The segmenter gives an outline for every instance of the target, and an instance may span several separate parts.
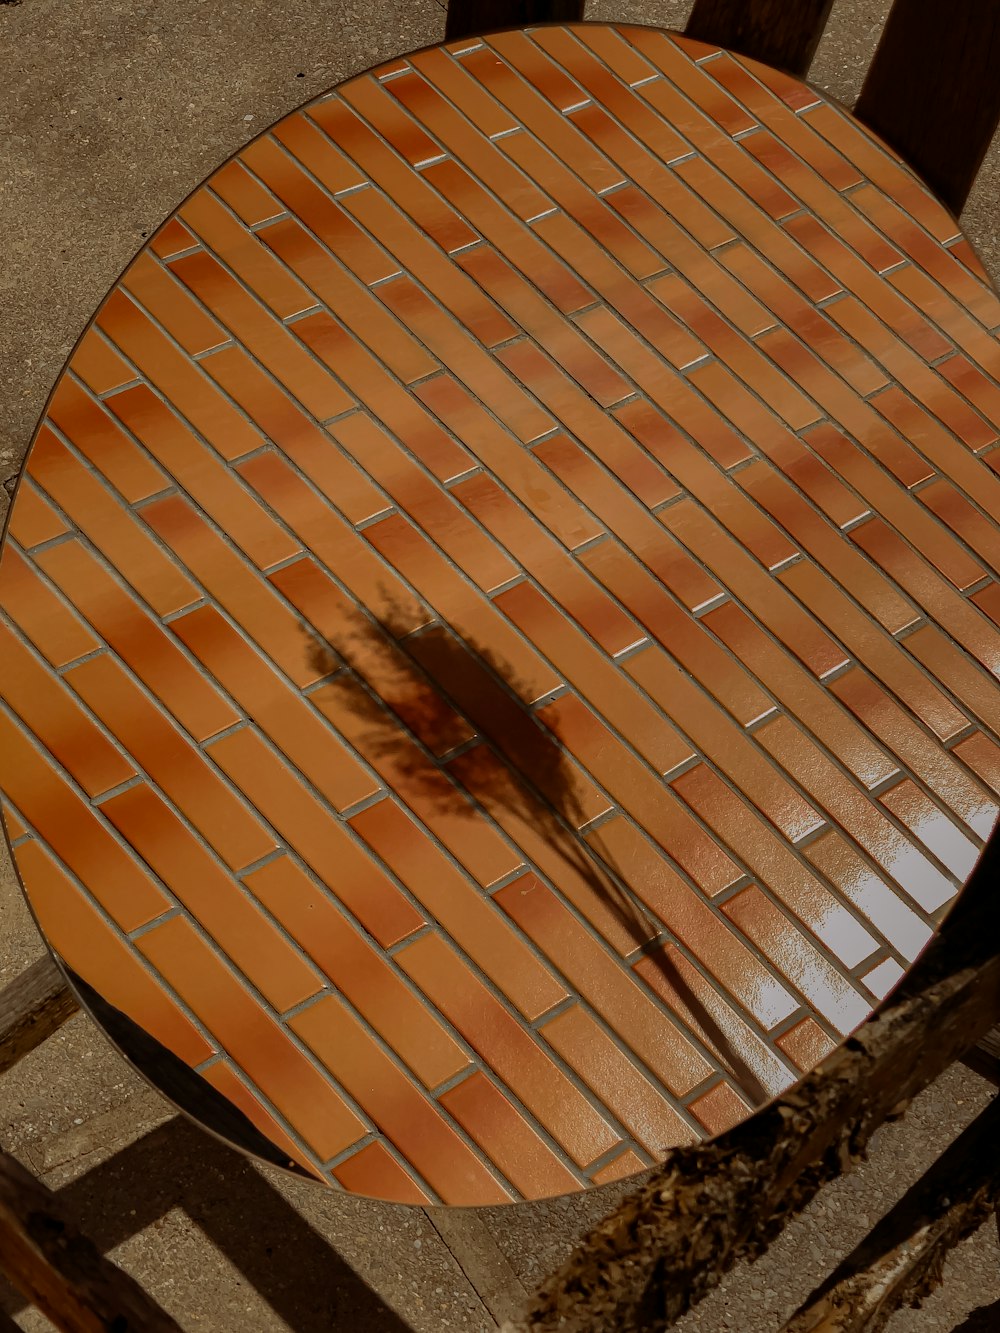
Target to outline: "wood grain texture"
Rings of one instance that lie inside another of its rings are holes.
[[[446,25],[446,40],[451,41],[476,34],[546,22],[572,22],[582,20],[584,11],[584,0],[453,0],[448,6]]]
[[[27,968],[0,993],[0,1073],[10,1069],[23,1057],[53,1034],[77,1010],[78,1005],[53,959],[48,954]]]
[[[783,0],[697,0],[685,31],[692,38],[719,45],[797,75],[804,75],[808,70],[831,9],[833,0],[797,0],[793,3]]]
[[[906,159],[956,215],[961,211],[1000,120],[1000,79],[996,76],[1000,52],[1000,6],[975,0],[961,0],[945,9],[934,0],[896,0],[857,103],[855,114]]]
[[[20,1291],[60,1329],[68,1333],[129,1333],[134,1330],[146,1333],[179,1333],[179,1326],[127,1275],[100,1254],[91,1241],[80,1233],[49,1190],[8,1154],[0,1154],[0,1252],[3,1270]]]
[[[845,1260],[785,1326],[782,1333],[881,1333],[896,1310],[918,1304],[941,1283],[943,1263],[949,1250],[973,1233],[995,1210],[1000,1199],[1000,1157],[995,1150],[1000,1129],[1000,1100],[994,1100]]]

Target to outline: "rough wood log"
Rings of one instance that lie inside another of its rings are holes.
[[[973,1232],[995,1211],[1000,1197],[1000,1155],[995,1148],[1000,1137],[1000,1099],[994,1100],[788,1322],[782,1333],[880,1333],[898,1308],[918,1305],[939,1283],[947,1251]]]
[[[825,1183],[850,1169],[879,1125],[902,1114],[911,1100],[1000,1020],[1000,956],[997,951],[1000,904],[992,887],[1000,848],[993,846],[948,924],[947,937],[936,940],[903,987],[860,1029],[797,1086],[743,1124],[708,1143],[673,1150],[652,1178],[595,1229],[564,1265],[539,1289],[524,1315],[507,1326],[508,1333],[559,1329],[561,1333],[654,1333],[668,1327],[715,1286],[737,1260],[760,1256],[790,1217],[801,1210]]]
[[[697,0],[685,31],[691,37],[728,48],[799,76],[806,75],[832,7],[831,0],[735,0]]]
[[[0,1073],[5,1072],[57,1030],[79,1007],[52,957],[47,955],[26,969],[0,992]]]
[[[180,1333],[179,1327],[130,1277],[104,1257],[68,1218],[53,1194],[8,1154],[0,1154],[0,1265],[19,1290],[64,1333]]]
[[[446,40],[451,41],[474,35],[511,27],[522,27],[544,22],[572,22],[582,20],[584,11],[584,0],[451,0],[447,7]]]
[[[895,0],[855,110],[857,117],[881,136],[918,172],[956,215],[961,211],[1000,120],[1000,6],[993,0],[956,0],[945,6],[939,0]]]

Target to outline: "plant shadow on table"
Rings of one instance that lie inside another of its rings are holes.
[[[661,989],[756,1106],[769,1100],[771,1095],[679,971],[668,951],[674,939],[629,881],[601,833],[602,816],[616,812],[555,734],[562,726],[558,691],[543,697],[540,718],[537,691],[497,654],[439,621],[413,629],[411,620],[386,595],[379,618],[359,613],[326,640],[310,631],[312,665],[326,677],[312,698],[323,712],[326,690],[339,696],[338,715],[353,714],[351,741],[402,799],[445,841],[456,820],[490,817],[598,928],[624,957],[645,957],[660,975]]]

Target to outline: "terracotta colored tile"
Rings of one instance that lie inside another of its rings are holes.
[[[747,1118],[752,1108],[726,1081],[720,1081],[714,1087],[688,1104],[688,1109],[712,1136],[720,1134]]]
[[[908,878],[919,880],[922,903],[936,907],[954,895],[954,888],[879,812],[868,796],[851,783],[819,749],[810,746],[803,731],[784,717],[766,724],[754,736],[814,798],[884,870],[904,886]]]
[[[573,36],[600,57],[604,64],[624,82],[630,85],[644,81],[656,73],[655,68],[625,41],[628,29],[619,25],[613,26],[596,25],[575,25],[572,29]],[[573,48],[559,40],[560,29],[545,29],[536,30],[533,38],[559,59],[564,60]]]
[[[207,250],[224,259],[226,266],[280,319],[286,319],[314,305],[317,299],[308,284],[304,285],[283,267],[262,243],[280,223],[274,223],[267,230],[256,233],[251,232],[205,189],[195,193],[182,207],[182,215],[186,223],[200,238]],[[171,271],[183,273],[171,264]]]
[[[430,1009],[408,988],[396,970],[335,905],[330,894],[287,857],[280,857],[246,876],[244,883],[371,1025],[430,1089],[453,1077],[469,1064],[471,1060]]]
[[[201,1077],[236,1107],[268,1140],[285,1154],[290,1164],[296,1164],[318,1179],[323,1179],[318,1169],[303,1150],[286,1132],[229,1064],[220,1059],[201,1072]]]
[[[76,613],[43,581],[35,567],[8,541],[0,555],[0,603],[5,614],[16,623],[52,666],[58,668],[102,646]]]
[[[491,663],[525,703],[532,703],[558,686],[562,679],[511,628],[501,614],[496,599],[493,604],[462,578],[402,515],[395,515],[366,527],[363,535],[386,560],[413,585],[419,594],[472,649]]]
[[[877,395],[872,401],[875,407],[938,468],[967,493],[976,497],[977,501],[995,520],[1000,521],[1000,479],[992,473],[939,421],[895,386]]]
[[[529,1020],[533,1020],[566,997],[566,990],[546,966],[537,959],[489,899],[477,892],[419,827],[410,820],[390,798],[352,817],[350,824],[452,938]]]
[[[996,625],[1000,626],[1000,585],[992,581],[977,592],[971,595],[970,600],[993,621]]]
[[[908,778],[880,796],[881,803],[955,876],[963,882],[968,878],[980,854],[980,847],[969,839],[946,814],[915,786]],[[994,817],[998,810],[993,806]]]
[[[912,772],[917,773],[925,786],[983,838],[989,834],[995,814],[994,804],[980,786],[968,777],[945,749],[925,732],[891,695],[869,676],[853,668],[832,682],[830,688],[873,734],[881,738]]]
[[[279,1012],[288,1009],[316,993],[322,986],[322,976],[305,962],[259,910],[150,787],[142,783],[106,800],[100,809],[220,947]]]
[[[391,151],[385,142],[344,103],[335,98],[311,107],[309,117],[322,127],[337,146],[348,154],[363,171],[392,198],[398,199],[419,227],[448,254],[480,238],[457,212]],[[428,181],[431,177],[431,169],[420,174]]]
[[[810,943],[805,935],[754,885],[724,903],[723,910],[745,935],[769,958],[808,1001],[837,1031],[845,1035],[852,1031],[868,1016],[869,1004],[848,980]]]
[[[335,1168],[332,1174],[347,1191],[368,1197],[402,1203],[422,1205],[433,1201],[379,1141],[373,1141]]]
[[[983,733],[977,732],[955,745],[953,752],[989,786],[995,794],[1000,795],[1000,748]]]
[[[777,1039],[776,1043],[789,1057],[801,1072],[808,1073],[836,1048],[834,1043],[812,1018],[806,1018]]]
[[[344,448],[451,559],[487,593],[519,576],[519,569],[443,490],[407,455],[406,450],[367,417],[357,414],[332,425],[329,432]]]
[[[603,528],[575,500],[569,490],[488,413],[464,388],[445,374],[415,387],[415,395],[468,446],[492,473],[570,550],[603,533]]]
[[[224,458],[231,459],[258,448],[264,441],[261,435],[218,391],[202,371],[170,343],[124,294],[116,291],[106,301],[97,318],[97,325],[140,369],[147,379],[181,409],[188,420]]]
[[[172,801],[233,870],[252,863],[276,849],[276,842],[234,792],[223,782],[208,761],[131,678],[111,654],[102,654],[65,673],[64,679],[108,727],[147,774]]]
[[[585,1166],[615,1145],[619,1135],[542,1049],[534,1034],[518,1022],[436,934],[427,934],[395,955],[400,966],[456,1027],[492,1069],[579,1165]]]
[[[28,549],[66,533],[68,528],[54,508],[25,474],[18,487],[8,520],[7,531],[23,548]]]
[[[441,1096],[440,1102],[521,1194],[524,1198],[543,1198],[575,1191],[580,1188],[580,1181],[560,1160],[517,1109],[484,1074],[478,1072]]]
[[[367,183],[366,177],[353,166],[345,155],[319,128],[303,115],[293,114],[279,122],[270,133],[331,193],[336,195]]]
[[[942,375],[992,423],[995,429],[1000,421],[1000,389],[964,356],[958,354],[938,364],[936,368]]]
[[[379,792],[380,786],[331,727],[325,725],[318,710],[283,681],[213,607],[205,606],[172,621],[170,628],[305,777],[334,808],[341,811]]]
[[[315,557],[336,573],[360,604],[367,607],[375,616],[391,622],[394,633],[405,633],[429,622],[431,616],[366,542],[333,508],[311,489],[300,475],[277,453],[267,451],[239,465],[239,474],[255,488]]]
[[[91,328],[84,335],[74,350],[69,367],[95,394],[103,394],[133,381],[136,377],[135,372],[111,347],[96,328]]]
[[[636,1153],[629,1148],[590,1176],[594,1185],[600,1186],[630,1177],[646,1169],[646,1165]]]
[[[664,1092],[647,1077],[581,1005],[574,1005],[540,1028],[540,1032],[556,1052],[582,1079],[634,1137],[654,1158],[662,1157],[668,1148],[696,1141],[693,1130]]]
[[[398,207],[377,190],[359,190],[345,196],[342,206],[394,256],[406,273],[415,279],[455,316],[470,333],[488,348],[517,335],[518,329],[476,283],[469,280],[449,257],[443,254]],[[474,254],[487,254],[485,247],[478,247],[459,256],[456,262],[463,263]]]
[[[387,629],[377,626],[365,613],[364,608],[352,601],[314,561],[307,557],[274,573],[271,580],[313,627],[321,645],[339,655],[364,680],[371,689],[435,755],[443,755],[472,738],[474,730],[421,673],[408,654],[399,647]]]
[[[310,662],[310,641],[302,630],[300,620],[204,519],[181,496],[172,496],[143,507],[142,519],[184,563],[188,571],[198,579],[220,607],[226,610],[268,656],[300,687],[306,687],[324,673]]]
[[[378,1128],[446,1204],[504,1203],[512,1197],[446,1120],[437,1106],[405,1075],[333,995],[295,1016],[289,1023],[357,1102]]]
[[[0,712],[0,732],[5,764],[5,793],[47,844],[84,883],[123,930],[130,931],[148,923],[173,905],[152,879],[112,835],[99,815],[75,792],[4,712]]]
[[[961,237],[948,245],[949,251],[958,258],[965,267],[976,276],[984,280],[988,280],[988,274],[975,250],[966,238]]]
[[[354,403],[340,385],[299,343],[301,324],[287,327],[261,305],[207,253],[200,252],[174,261],[170,268],[227,327],[238,333],[238,341],[288,389],[317,420],[325,420],[349,409]],[[239,449],[231,447],[224,456],[234,458],[257,447],[264,441],[259,436]]]
[[[199,593],[195,586],[140,527],[132,513],[44,426],[32,449],[30,468],[33,479],[74,521],[112,566],[121,570],[131,585],[159,615],[173,612],[198,599]]]
[[[451,494],[462,502],[514,557],[609,655],[614,656],[642,641],[644,633],[577,565],[520,504],[487,475],[479,474],[452,488]]]
[[[662,783],[622,747],[615,744],[612,734],[594,713],[573,696],[565,696],[539,713],[563,743],[622,805],[668,854],[674,856],[706,893],[713,894],[739,880],[741,872],[727,855],[691,821],[683,806],[671,800]]]
[[[870,562],[843,540],[843,536],[811,508],[776,470],[764,463],[750,465],[738,475],[739,483],[765,510],[779,520],[816,562],[824,568],[891,634],[895,634],[919,620],[920,612],[899,593],[891,580],[873,568]]]
[[[938,624],[990,670],[1000,670],[1000,640],[995,629],[935,573],[921,554],[901,539],[898,534],[878,519],[872,518],[851,530],[851,538],[921,604]],[[981,568],[969,560],[970,568],[961,587],[967,587],[979,579],[972,579],[974,569]],[[942,559],[939,548],[935,563],[940,563]]]
[[[634,971],[667,1006],[681,1018],[754,1103],[758,1103],[784,1090],[790,1081],[787,1069],[770,1048],[745,1020],[727,994],[717,987],[673,944],[667,943],[634,965]],[[748,1006],[754,1012],[764,1009],[762,998],[765,987],[771,991],[770,1015],[765,1012],[762,1026],[769,1027],[768,1019],[781,1009],[794,1012],[796,1001],[776,978],[768,977],[761,961],[741,944],[737,948],[734,931],[726,947],[735,957],[750,960],[743,977],[767,977],[755,1004]]]
[[[7,626],[0,622],[0,659],[3,663],[3,699],[37,737],[56,761],[67,770],[89,796],[96,797],[135,776],[136,769],[112,744],[65,687]]]
[[[171,217],[154,235],[149,244],[149,248],[158,256],[163,259],[171,258],[176,254],[193,247],[197,244],[196,239],[176,217]],[[227,164],[232,167],[237,164]]]
[[[243,152],[257,173],[289,207],[293,215],[261,229],[256,235],[288,264],[305,285],[305,295],[313,297],[299,306],[299,310],[314,304],[316,297],[340,311],[351,313],[354,307],[377,313],[377,308],[348,276],[348,272],[363,284],[376,283],[399,272],[399,264],[357,226],[356,222],[296,165],[295,161],[268,139],[259,139],[250,151]]]
[[[904,975],[904,970],[894,959],[887,959],[862,977],[862,983],[880,1000],[885,998],[895,987]]]
[[[750,806],[703,764],[691,769],[673,782],[673,787],[718,837],[738,854],[749,868],[805,925],[850,967],[868,956],[876,946],[874,939],[849,910],[837,900]]]
[[[0,802],[0,814],[8,842],[13,843],[20,838],[26,835],[30,837],[30,831],[18,813],[9,803]]]
[[[227,203],[240,219],[249,226],[257,225],[280,215],[284,210],[282,204],[254,178],[238,160],[231,160],[219,168],[206,182],[207,187]]]
[[[198,742],[234,724],[240,716],[182,652],[173,641],[112,576],[80,543],[73,541],[50,548],[38,555],[38,565],[76,606],[107,643]]]
[[[318,689],[309,697],[316,708],[373,768],[392,791],[485,889],[523,864],[520,856],[508,845],[466,798],[402,731],[387,712],[354,680],[342,677]]]
[[[964,351],[983,370],[990,372],[995,354],[995,340],[974,318],[950,290],[942,287],[917,265],[908,264],[893,272],[888,278],[892,285],[934,322],[948,338]],[[953,246],[951,250],[954,254],[959,247]]]
[[[683,1095],[704,1078],[711,1069],[662,1007],[653,1001],[535,876],[528,874],[499,890],[494,898],[565,974],[583,999],[608,1022],[621,1040],[674,1095]]]
[[[372,859],[251,729],[245,728],[227,735],[208,749],[212,757],[238,783],[252,804],[261,812],[320,879],[381,945],[386,949],[424,925],[424,918]]]
[[[410,58],[410,64],[425,79],[435,87],[486,135],[491,138],[518,128],[518,123],[490,94],[487,90],[464,69],[460,61],[453,60],[442,48],[434,46],[415,53]]]
[[[122,936],[106,922],[81,889],[60,868],[36,840],[17,849],[17,865],[31,903],[50,946],[71,962],[75,972],[98,992],[103,999],[137,1023],[178,1058],[193,1066],[214,1054],[212,1046],[149,971],[140,963]]]
[[[702,622],[728,646],[736,659],[746,667],[776,696],[790,713],[808,726],[812,734],[829,749],[869,788],[879,785],[898,772],[897,767],[862,728],[851,721],[843,708],[837,706],[799,663],[748,617],[735,603],[728,602],[704,616]],[[844,677],[838,677],[831,687],[836,691],[836,685]]]
[[[229,334],[199,306],[172,277],[169,271],[144,252],[136,258],[121,280],[121,285],[187,353],[195,356],[229,340]]]
[[[410,116],[387,94],[398,80],[393,79],[389,85],[382,85],[372,80],[363,78],[347,82],[339,91],[339,95],[371,124],[377,126],[379,133],[412,167],[442,155],[442,145],[429,135],[419,120]],[[399,77],[404,79],[416,77],[403,72]]]
[[[108,408],[97,403],[69,377],[64,377],[58,385],[48,406],[47,416],[129,503],[135,503],[167,488],[171,483],[169,475],[157,466],[147,452],[127,435]]]
[[[337,1154],[368,1132],[368,1126],[353,1112],[322,1072],[308,1058],[281,1027],[271,1020],[243,985],[184,919],[177,917],[139,937],[137,947],[176,990],[242,1070],[295,1129],[323,1161]]]

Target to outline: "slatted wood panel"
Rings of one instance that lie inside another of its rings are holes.
[[[82,979],[210,1083],[301,1169],[353,1191],[414,1202],[483,1203],[566,1192],[635,1172],[673,1145],[725,1130],[812,1068],[896,985],[958,895],[997,817],[999,303],[952,221],[914,177],[844,114],[796,81],[715,49],[644,29],[586,25],[434,48],[352,81],[247,146],[164,226],[102,307],[56,388],[15,501],[0,573],[0,771],[17,865],[44,931]]]

